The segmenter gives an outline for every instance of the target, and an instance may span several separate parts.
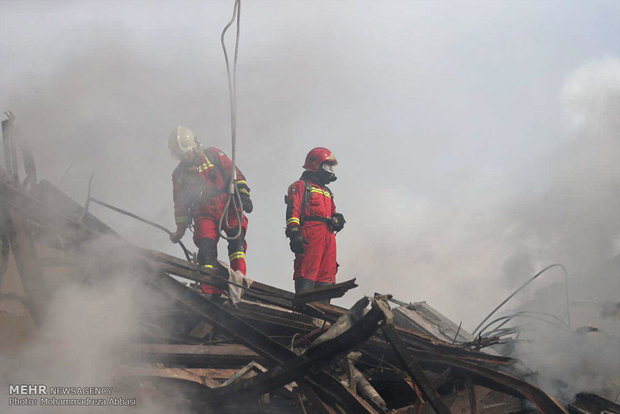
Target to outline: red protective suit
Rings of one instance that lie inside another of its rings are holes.
[[[199,248],[199,261],[202,266],[212,264],[217,258],[217,241],[219,240],[218,223],[223,212],[228,195],[228,187],[232,174],[232,162],[223,152],[213,146],[198,152],[192,161],[181,161],[172,173],[175,222],[178,224],[189,225],[192,219],[194,223],[194,242]],[[247,245],[245,238],[248,222],[245,215],[242,224],[243,237],[229,242],[228,250],[231,268],[246,274],[246,255]],[[237,229],[237,219],[233,208],[228,207],[228,220],[224,219],[224,230],[229,236],[234,234]],[[237,167],[237,176],[239,187],[249,195],[249,189],[241,171]],[[202,288],[205,293],[221,293],[216,289],[203,283]],[[214,243],[202,243],[202,239],[209,239]],[[226,228],[227,221],[232,229]]]
[[[302,234],[307,242],[304,253],[295,255],[294,268],[294,279],[305,278],[316,282],[334,284],[338,265],[336,259],[336,240],[334,232],[327,222],[336,212],[332,193],[326,186],[322,186],[310,179],[300,179],[289,187],[287,198],[286,224],[288,229],[300,225]]]

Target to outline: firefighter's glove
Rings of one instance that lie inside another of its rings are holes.
[[[253,204],[251,199],[248,194],[247,196],[242,193],[241,194],[241,201],[243,210],[247,213],[251,213],[253,210]]]
[[[245,181],[237,181],[237,188],[239,192],[243,210],[247,213],[251,213],[253,210],[253,204],[250,197],[250,189]]]
[[[289,245],[292,252],[298,254],[302,254],[306,251],[304,245],[308,243],[306,239],[303,236],[301,231],[299,227],[294,227],[289,230],[288,235],[290,239]]]
[[[331,224],[332,228],[335,232],[338,232],[342,230],[346,221],[341,213],[336,213],[332,216],[331,220]]]
[[[186,230],[186,226],[177,226],[177,230],[173,233],[170,235],[170,239],[173,243],[177,243],[181,240],[184,235]]]

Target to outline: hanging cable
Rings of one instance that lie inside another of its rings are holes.
[[[520,317],[529,318],[539,320],[554,326],[560,326],[564,328],[568,328],[567,322],[552,314],[543,312],[521,311],[512,314],[499,317],[488,323],[479,331],[479,336],[485,336],[486,331],[496,323],[501,322],[500,324],[492,329],[497,329],[502,327],[513,319]],[[549,318],[544,320],[544,317]]]
[[[237,184],[236,155],[236,75],[240,34],[240,0],[235,0],[232,18],[224,28],[221,35],[221,43],[224,55],[226,65],[228,84],[230,103],[231,125],[232,157],[232,171],[228,191],[228,196],[221,216],[218,223],[218,230],[222,238],[226,240],[235,240],[242,236],[242,224],[244,217],[242,206],[241,198]],[[232,74],[231,73],[230,63],[225,42],[225,36],[227,31],[236,21],[236,34]],[[224,225],[231,231],[233,228],[230,223],[229,210],[231,206],[234,210],[237,221],[236,230],[233,236],[228,236],[224,230]]]
[[[94,173],[92,173],[89,179],[87,196],[84,208],[78,220],[84,223],[89,213],[89,209],[91,201],[112,210],[135,219],[165,232],[169,235],[174,234],[165,227],[151,221],[145,219],[126,210],[113,206],[102,201],[98,200],[91,196],[92,188],[94,177]],[[188,250],[180,240],[178,243],[183,251],[188,262],[193,263],[196,255]]]
[[[543,324],[546,326],[551,326],[555,328],[567,329],[565,321],[560,320],[559,324],[555,321],[551,321],[541,317],[534,315],[523,314],[513,317],[508,318],[496,327],[489,331],[481,330],[478,335],[479,336],[484,338],[494,336],[497,330],[506,329],[516,329],[517,325],[504,328],[501,328],[505,325],[510,322],[515,318],[523,318],[530,320],[526,323],[522,323],[523,328],[528,328],[532,325],[539,325]]]
[[[566,269],[562,264],[553,264],[546,267],[537,273],[522,285],[514,292],[503,301],[488,315],[482,320],[472,333],[475,336],[476,333],[486,321],[502,307],[506,303],[530,283],[541,275],[548,270],[555,267],[560,267],[564,271],[565,279],[566,284],[568,284],[568,277]],[[570,313],[568,295],[568,288],[567,290],[567,321],[570,329]]]
[[[141,222],[163,231],[169,235],[174,233],[163,226],[143,218],[126,210],[119,208],[99,200],[93,197],[89,196],[88,199],[89,202],[93,202],[107,208],[117,212],[135,219]],[[196,255],[188,250],[180,240],[178,243],[183,251],[186,258],[189,263],[193,263]]]

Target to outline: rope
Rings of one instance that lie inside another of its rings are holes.
[[[218,230],[222,238],[229,241],[237,239],[242,236],[242,223],[244,216],[241,199],[237,183],[236,156],[236,78],[240,32],[240,0],[235,0],[234,4],[233,15],[228,23],[224,28],[221,35],[221,43],[224,55],[226,65],[228,84],[230,102],[231,124],[232,158],[232,174],[228,192],[228,197],[218,223]],[[231,75],[230,63],[225,42],[225,36],[227,31],[236,21],[236,34],[233,65],[232,76]],[[229,230],[234,229],[230,224],[228,211],[231,206],[231,201],[237,221],[236,231],[233,236],[228,236],[224,230],[224,223]],[[226,222],[223,221],[226,216]]]

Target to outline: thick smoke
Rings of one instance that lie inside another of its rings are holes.
[[[322,4],[279,2],[262,4],[244,3],[239,75],[239,162],[252,187],[256,210],[250,217],[248,262],[250,277],[292,290],[292,257],[283,234],[284,196],[287,186],[299,176],[306,151],[316,145],[329,146],[340,160],[333,188],[337,205],[347,218],[347,227],[339,236],[340,281],[356,276],[362,285],[358,294],[339,302],[347,305],[362,293],[395,292],[403,300],[427,300],[453,319],[463,318],[465,327],[472,327],[496,301],[535,269],[575,254],[559,247],[572,238],[557,225],[558,216],[570,218],[580,210],[557,181],[571,182],[574,172],[554,161],[563,152],[555,147],[567,145],[557,98],[565,75],[602,48],[590,40],[608,41],[608,21],[584,25],[612,6],[601,3],[599,8],[484,3],[476,7],[430,2],[408,7],[399,2]],[[11,62],[0,81],[2,106],[15,112],[20,133],[33,142],[40,173],[80,202],[85,198],[89,174],[95,173],[93,195],[172,228],[170,172],[175,165],[166,148],[166,136],[176,124],[192,127],[204,145],[215,145],[230,153],[226,77],[218,38],[231,11],[229,2],[154,3],[145,8],[139,1],[104,7],[96,3],[54,2],[5,2],[2,52]],[[135,243],[180,254],[163,233],[93,205],[93,212]],[[583,194],[578,195],[585,207],[601,208]],[[582,37],[579,28],[588,26],[596,31]],[[571,39],[570,45],[557,43],[555,37]],[[592,225],[586,229],[594,238],[598,232]]]
[[[568,268],[572,286],[570,290],[600,301],[616,301],[620,294],[617,273],[600,275],[598,279],[589,278],[584,291],[583,275],[609,261],[619,253],[620,221],[615,202],[620,186],[620,150],[619,145],[620,74],[618,58],[605,58],[584,65],[565,78],[565,83],[560,92],[565,129],[563,141],[557,148],[512,172],[482,171],[481,176],[454,189],[454,198],[438,200],[422,200],[396,188],[379,191],[380,202],[356,214],[375,217],[367,229],[368,239],[357,240],[356,249],[362,243],[373,247],[364,262],[376,274],[388,272],[384,258],[389,258],[393,278],[382,279],[383,291],[402,292],[402,286],[410,287],[416,300],[426,299],[415,292],[417,283],[427,291],[457,291],[463,295],[458,305],[468,310],[475,306],[470,299],[482,297],[488,309],[539,270],[551,263],[562,263]],[[541,278],[520,296],[527,302],[538,287],[564,279],[561,272],[553,271]],[[488,284],[501,282],[507,290],[493,289],[489,290]],[[469,319],[465,323],[470,327],[477,321]],[[437,283],[436,280],[448,280],[450,284]]]
[[[620,390],[620,286],[618,252],[618,239],[620,235],[620,221],[615,204],[620,186],[620,123],[618,115],[620,108],[620,58],[606,58],[581,66],[568,80],[564,88],[567,119],[570,123],[572,139],[551,163],[554,167],[550,190],[537,199],[546,203],[545,209],[528,208],[525,216],[528,235],[543,235],[548,242],[547,247],[557,252],[558,259],[570,264],[572,270],[568,288],[571,307],[572,329],[578,328],[578,333],[552,326],[529,323],[522,327],[516,351],[518,356],[531,368],[538,372],[541,385],[558,396],[568,398],[580,391],[596,391],[614,400]],[[566,311],[565,284],[555,284],[539,291],[533,299],[522,307],[526,310],[551,313],[563,318]]]
[[[544,388],[560,397],[570,399],[578,391],[596,391],[614,400],[620,388],[618,381],[620,354],[620,319],[617,309],[620,296],[619,254],[620,220],[616,202],[620,189],[620,58],[610,57],[584,64],[566,77],[560,94],[565,125],[565,138],[561,145],[529,166],[527,185],[518,182],[518,172],[511,176],[490,177],[478,187],[468,182],[466,195],[458,188],[458,202],[421,201],[397,191],[388,191],[380,198],[385,201],[370,213],[379,219],[369,226],[368,233],[380,235],[372,241],[372,253],[362,260],[377,274],[388,272],[399,279],[386,278],[382,282],[384,291],[397,293],[404,284],[415,294],[416,282],[427,289],[461,291],[459,305],[466,309],[481,296],[490,309],[508,295],[500,290],[489,290],[488,281],[493,275],[514,290],[536,272],[551,263],[563,263],[568,269],[572,329],[590,325],[600,329],[598,333],[579,334],[523,317],[514,319],[522,334],[515,353],[532,369],[538,372],[537,380]],[[563,273],[556,268],[543,275],[512,301],[523,304],[520,310],[548,313],[567,323],[566,287]],[[492,203],[481,205],[480,200],[490,201],[485,192],[497,189]],[[385,256],[396,269],[390,270],[384,260]],[[450,279],[450,286],[437,282]]]
[[[42,281],[51,300],[35,333],[29,340],[15,343],[13,347],[4,349],[0,366],[0,387],[5,391],[0,394],[0,404],[11,412],[65,413],[69,409],[85,413],[108,412],[166,413],[175,403],[174,411],[185,412],[181,401],[169,400],[166,406],[141,389],[138,381],[131,382],[131,367],[138,366],[131,346],[141,341],[145,332],[143,324],[151,313],[170,303],[155,291],[149,288],[145,281],[152,277],[136,258],[119,250],[119,241],[106,237],[101,237],[87,244],[79,257],[74,257],[74,269],[79,269],[77,274],[46,272]],[[97,395],[56,395],[51,393],[50,387],[112,387],[108,394]],[[9,384],[43,384],[48,388],[45,395],[8,395]],[[44,398],[55,400],[105,399],[107,407],[77,406],[44,402]],[[34,398],[38,401],[36,406],[22,406],[8,403],[11,396],[19,399]],[[101,258],[114,257],[114,266],[102,268]],[[124,403],[111,401],[120,398]],[[54,250],[46,249],[48,256]]]
[[[249,218],[249,277],[292,290],[292,257],[283,234],[284,194],[288,185],[299,176],[306,150],[318,145],[330,146],[340,161],[334,191],[338,207],[347,217],[347,227],[338,236],[340,280],[357,277],[360,287],[338,303],[353,303],[361,294],[392,293],[403,301],[425,301],[469,329],[522,281],[547,264],[560,261],[569,268],[573,300],[618,301],[617,272],[600,283],[583,283],[589,270],[611,259],[619,250],[620,221],[614,207],[620,179],[618,156],[618,61],[614,58],[583,64],[607,53],[617,53],[617,4],[601,2],[579,4],[495,3],[380,2],[244,2],[239,77],[239,162],[252,187],[255,211]],[[0,108],[15,111],[19,135],[32,141],[40,174],[82,203],[90,174],[95,173],[93,195],[172,228],[170,172],[175,165],[166,148],[167,133],[178,124],[192,128],[204,144],[217,146],[230,153],[226,80],[218,39],[222,25],[231,15],[231,2],[124,2],[112,6],[86,2],[1,2],[0,53],[9,63],[0,75]],[[164,234],[94,206],[91,211],[136,244],[181,255]],[[535,289],[563,278],[555,272],[545,276],[521,296],[524,303],[533,298]],[[123,289],[111,285],[108,300],[132,307]],[[91,294],[86,290],[76,298],[75,307]],[[564,315],[564,304],[556,305],[556,314]],[[534,367],[543,367],[537,359],[528,359]]]

